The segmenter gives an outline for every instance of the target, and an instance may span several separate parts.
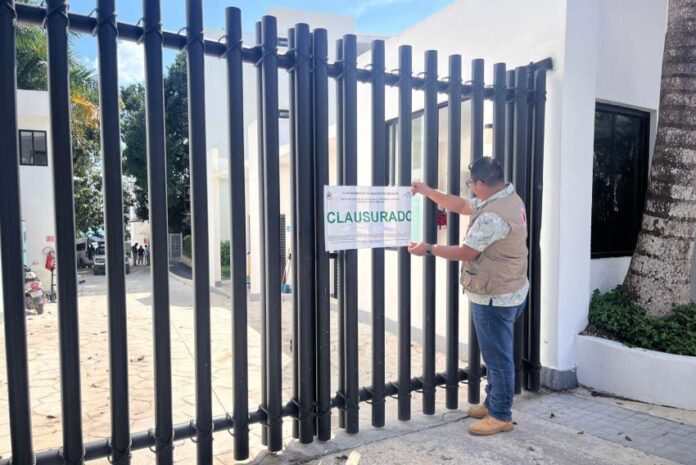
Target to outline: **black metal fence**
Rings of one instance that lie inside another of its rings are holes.
[[[370,69],[357,69],[356,35],[345,35],[337,44],[337,61],[328,63],[327,31],[299,24],[289,31],[289,52],[279,55],[276,19],[267,15],[257,25],[257,45],[242,45],[241,14],[237,8],[226,8],[226,36],[218,42],[203,39],[202,0],[188,0],[186,35],[162,31],[159,0],[143,0],[143,26],[116,22],[115,0],[99,0],[96,17],[68,13],[68,1],[49,0],[44,8],[2,0],[0,4],[0,182],[6,195],[0,196],[0,223],[12,458],[0,460],[1,465],[74,464],[105,457],[118,464],[130,464],[130,451],[150,447],[161,465],[173,463],[173,439],[195,438],[199,464],[212,464],[214,431],[233,431],[236,460],[249,457],[249,424],[263,424],[263,441],[271,452],[283,449],[282,418],[291,417],[300,443],[330,440],[332,410],[338,410],[340,427],[353,434],[359,431],[358,404],[370,400],[373,426],[385,426],[385,397],[397,397],[399,421],[411,418],[411,392],[422,391],[424,414],[434,414],[436,387],[445,387],[447,409],[458,408],[458,385],[467,379],[469,402],[479,403],[479,381],[484,372],[471,322],[468,370],[458,367],[459,288],[457,263],[447,264],[447,371],[435,373],[435,257],[425,257],[423,374],[411,376],[411,258],[404,247],[398,250],[399,376],[392,382],[385,381],[385,250],[372,250],[372,379],[369,387],[360,387],[358,376],[358,251],[339,252],[339,383],[333,396],[330,381],[330,288],[329,255],[324,248],[322,185],[329,184],[329,80],[334,78],[337,94],[338,184],[357,184],[357,83],[372,85],[372,184],[386,186],[385,86],[398,88],[399,185],[410,185],[412,91],[425,93],[425,179],[431,186],[437,182],[437,94],[446,94],[451,102],[471,101],[472,158],[483,157],[483,100],[493,101],[493,155],[504,164],[507,178],[514,181],[530,212],[530,306],[516,329],[517,390],[540,388],[539,335],[540,256],[539,239],[542,194],[545,81],[550,59],[507,71],[504,64],[495,64],[493,86],[485,87],[483,60],[472,60],[472,80],[462,84],[461,56],[449,56],[449,78],[437,78],[437,52],[426,51],[424,77],[413,76],[411,47],[400,46],[398,72],[385,72],[385,42],[373,41]],[[49,45],[48,75],[55,193],[63,448],[33,453],[22,264],[15,60],[15,29],[17,21],[45,26]],[[234,413],[219,417],[212,416],[204,80],[205,55],[226,59],[228,90],[232,244],[246,244],[242,64],[254,63],[258,74],[259,157],[262,247],[262,406],[248,409],[246,247],[231,247]],[[111,439],[84,444],[82,428],[78,326],[78,311],[68,74],[68,31],[96,34],[98,42],[106,233],[111,394]],[[154,430],[130,432],[122,209],[120,138],[117,73],[117,38],[142,43],[145,50],[148,172],[151,233],[155,399]],[[195,331],[196,421],[173,426],[168,271],[165,138],[162,63],[162,47],[186,51],[188,74]],[[278,70],[290,72],[293,214],[294,338],[294,397],[286,402],[282,397],[280,264],[278,90]],[[448,105],[448,192],[459,195],[461,105]],[[435,242],[436,210],[428,207],[424,224],[426,241]],[[448,244],[459,244],[458,218],[449,214]]]

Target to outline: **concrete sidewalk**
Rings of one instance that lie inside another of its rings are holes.
[[[467,427],[474,422],[461,411],[448,412],[429,417],[414,413],[414,419],[408,423],[390,422],[382,430],[364,426],[359,435],[350,436],[338,431],[330,443],[303,446],[292,441],[284,453],[276,455],[261,453],[250,463],[268,465],[299,463],[318,465],[463,464],[531,464],[593,465],[626,464],[696,464],[696,413],[674,409],[662,410],[663,417],[655,416],[651,406],[608,398],[592,398],[587,391],[581,389],[566,393],[523,394],[517,397],[514,418],[517,427],[511,432],[488,437],[475,437],[468,434]],[[418,398],[413,399],[414,412],[419,406]],[[668,417],[681,418],[687,421],[677,421]]]

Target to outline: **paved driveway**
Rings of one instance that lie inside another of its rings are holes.
[[[110,437],[108,343],[106,278],[86,273],[79,299],[81,364],[84,434],[85,442]],[[56,304],[48,304],[44,315],[29,314],[27,318],[33,431],[35,450],[61,447],[61,423],[59,369],[59,343]],[[143,431],[154,427],[153,353],[151,301],[151,280],[148,268],[137,267],[127,276],[128,336],[131,432]],[[171,319],[174,423],[187,422],[194,418],[195,411],[194,344],[192,300],[193,292],[190,282],[170,274]],[[211,293],[213,397],[213,413],[220,416],[232,410],[231,314],[229,298],[219,290]],[[260,404],[260,319],[258,303],[249,302],[249,394],[251,409]],[[292,369],[290,345],[292,313],[289,301],[283,303],[283,384],[285,402],[292,397]],[[360,385],[369,385],[371,371],[370,326],[359,324]],[[0,456],[8,456],[10,445],[6,376],[0,378]],[[232,463],[233,442],[230,434],[216,433],[214,446],[218,463]],[[190,440],[177,442],[176,457],[178,463],[193,463],[196,449]],[[336,389],[337,323],[336,314],[332,312],[332,360],[333,377],[332,392]],[[133,464],[154,464],[154,454],[146,450],[133,452]],[[413,344],[412,370],[415,376],[420,370],[422,357],[419,345]],[[261,451],[259,424],[251,427],[252,452]],[[386,362],[387,380],[396,380],[398,363],[394,357]],[[397,337],[387,334],[386,339],[387,354],[397,354]],[[0,333],[0,373],[6,374],[3,329]],[[361,413],[365,424],[369,424],[369,406],[362,404]],[[437,371],[445,371],[444,355],[438,354]],[[291,423],[285,420],[285,439],[291,438]],[[420,408],[420,399],[413,399],[414,413]],[[90,463],[106,463],[106,459]],[[333,415],[334,426],[338,417]]]

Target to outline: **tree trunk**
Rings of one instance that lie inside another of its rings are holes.
[[[696,230],[696,0],[670,0],[662,70],[660,103],[657,136],[641,230],[625,283],[627,289],[633,301],[655,316],[665,316],[671,314],[673,305],[690,302],[690,273]]]

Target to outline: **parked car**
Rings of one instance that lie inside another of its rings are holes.
[[[92,268],[94,275],[105,274],[106,270],[105,269],[106,262],[105,249],[103,244],[101,244],[93,258],[93,263]],[[129,260],[127,255],[124,255],[124,262],[125,266],[126,274],[130,274],[130,265]]]

